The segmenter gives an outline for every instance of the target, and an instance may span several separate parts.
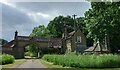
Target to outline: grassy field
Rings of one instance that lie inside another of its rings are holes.
[[[81,68],[120,68],[120,56],[119,55],[105,54],[103,55],[77,55],[79,56],[75,55],[44,55],[42,58],[42,59],[47,61],[50,62],[51,62],[56,65],[61,65],[64,67],[68,66],[66,67]]]
[[[40,62],[48,68],[53,68],[55,70],[120,70],[120,68],[102,68],[98,69],[92,68],[76,68],[68,67],[64,67],[61,65],[54,65],[53,63],[45,61],[45,60],[40,59]]]
[[[9,64],[2,65],[2,68],[10,68],[15,65],[18,64],[19,64],[26,61],[26,59],[17,59],[13,62],[15,63]]]
[[[61,65],[53,65],[53,63],[45,61],[45,60],[40,59],[40,62],[48,68],[66,68]]]

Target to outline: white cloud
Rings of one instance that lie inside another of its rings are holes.
[[[2,8],[2,12],[3,20],[2,18],[3,26],[3,38],[9,40],[14,39],[12,38],[14,35],[14,31],[18,30],[20,36],[21,35],[29,35],[34,27],[39,25],[43,25],[47,26],[48,23],[56,17],[60,15],[66,16],[67,15],[77,14],[79,16],[84,15],[85,10],[89,9],[90,4],[86,3],[58,3],[60,2],[56,3],[49,3],[33,2],[19,2],[21,3],[17,2],[7,2],[3,0],[2,0],[2,4],[3,4]]]
[[[39,12],[28,12],[27,15],[32,19],[30,20],[35,20],[33,21],[37,22],[41,20],[38,18],[48,19],[52,17],[50,15]]]
[[[7,2],[7,0],[0,0],[0,2],[6,5],[8,5],[15,8],[17,7],[13,4],[15,2]]]
[[[36,14],[45,18],[49,18],[50,16],[50,15],[39,12],[37,13]]]

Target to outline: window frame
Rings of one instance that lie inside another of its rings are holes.
[[[77,36],[77,43],[82,43],[82,39],[81,36]]]

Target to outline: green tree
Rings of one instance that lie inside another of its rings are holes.
[[[39,25],[38,27],[35,27],[30,35],[30,36],[35,37],[51,37],[50,31],[43,25]]]
[[[33,43],[29,45],[28,48],[28,52],[32,53],[31,54],[30,56],[37,56],[38,50],[39,52],[37,45]]]
[[[25,47],[25,54],[29,56],[37,56],[37,55],[39,51],[38,47],[36,43],[30,43],[29,45]]]
[[[77,24],[79,29],[83,32],[87,39],[87,47],[93,46],[94,41],[92,40],[94,39],[88,36],[87,38],[87,36],[88,32],[85,21],[87,19],[84,17],[78,17],[76,20]]]
[[[67,26],[67,31],[69,32],[73,31],[73,21],[72,17],[68,16],[67,17],[61,16],[57,16],[59,17],[55,17],[52,21],[51,20],[47,27],[49,30],[52,35],[53,33],[53,37],[61,37],[64,30],[64,24],[68,25]]]
[[[88,33],[88,32],[86,28],[86,26],[85,19],[86,21],[85,17],[78,17],[77,19],[76,17],[76,22],[78,26],[77,26],[86,36]]]
[[[86,26],[88,30],[89,34],[88,32],[88,36],[90,36],[94,38],[94,40],[95,40],[99,39],[101,43],[104,39],[105,35],[106,32],[108,34],[110,41],[110,49],[112,53],[118,52],[117,51],[119,48],[120,50],[120,45],[119,43],[120,39],[120,35],[119,31],[120,33],[120,27],[119,29],[120,25],[120,17],[119,19],[120,15],[120,2],[92,2],[91,5],[92,9],[88,9],[90,10],[86,12],[85,15],[86,21],[85,19]]]
[[[4,44],[8,43],[8,41],[4,39],[0,39],[0,45],[4,45]]]
[[[52,36],[47,28],[43,25],[38,25],[40,26],[34,27],[35,28],[31,31],[33,32],[29,35],[32,37],[44,37],[48,38]],[[31,44],[27,47],[27,49],[30,54],[30,56],[37,56],[38,50],[37,45],[33,43]]]
[[[72,17],[70,16],[65,16],[67,17],[63,16],[57,16],[59,17],[55,17],[52,21],[51,20],[47,27],[52,35],[54,36],[52,37],[61,37],[64,30],[64,23],[67,27],[67,31],[68,33],[74,30],[74,21]],[[84,17],[79,17],[81,18],[76,18],[76,25],[78,25],[78,26],[84,33],[85,30]],[[86,33],[87,33],[87,32],[86,31]]]

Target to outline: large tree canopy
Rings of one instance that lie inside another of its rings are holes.
[[[67,17],[61,16],[57,16],[59,17],[55,17],[52,21],[50,21],[47,27],[52,35],[55,35],[52,37],[61,37],[63,32],[64,32],[64,23],[67,27],[67,31],[68,33],[74,30],[74,21],[72,17],[70,16],[65,16]],[[84,32],[86,32],[85,29],[84,17],[80,17],[75,19],[76,23],[76,26],[82,30]]]
[[[47,27],[50,31],[50,33],[54,35],[53,37],[61,37],[64,30],[64,24],[68,25],[67,26],[67,31],[69,32],[73,31],[73,19],[69,16],[66,17],[62,16],[57,16],[59,17],[55,17],[52,21],[50,21]]]
[[[56,17],[52,20],[50,21],[47,27],[43,26],[45,25],[40,25],[36,27],[35,27],[30,35],[30,36],[41,37],[62,37],[62,33],[64,32],[64,23],[66,25],[67,29],[67,31],[68,33],[73,31],[74,29],[74,19],[70,16],[65,16],[67,17],[63,16],[60,16]],[[75,21],[76,27],[77,27],[82,30],[86,35],[87,33],[87,32],[84,21],[85,18],[84,17],[80,17],[75,19],[76,23]]]
[[[30,35],[30,36],[37,37],[51,37],[50,31],[43,25],[39,25],[38,27],[35,27]]]
[[[120,50],[120,42],[119,44],[120,40],[120,27],[119,29],[120,25],[120,2],[92,2],[91,5],[92,9],[88,9],[90,10],[85,13],[86,22],[85,20],[86,26],[86,27],[89,33],[88,36],[90,36],[94,38],[95,40],[99,39],[101,43],[104,39],[105,35],[105,33],[107,33],[110,39],[110,48],[112,53],[117,52],[118,47]]]

